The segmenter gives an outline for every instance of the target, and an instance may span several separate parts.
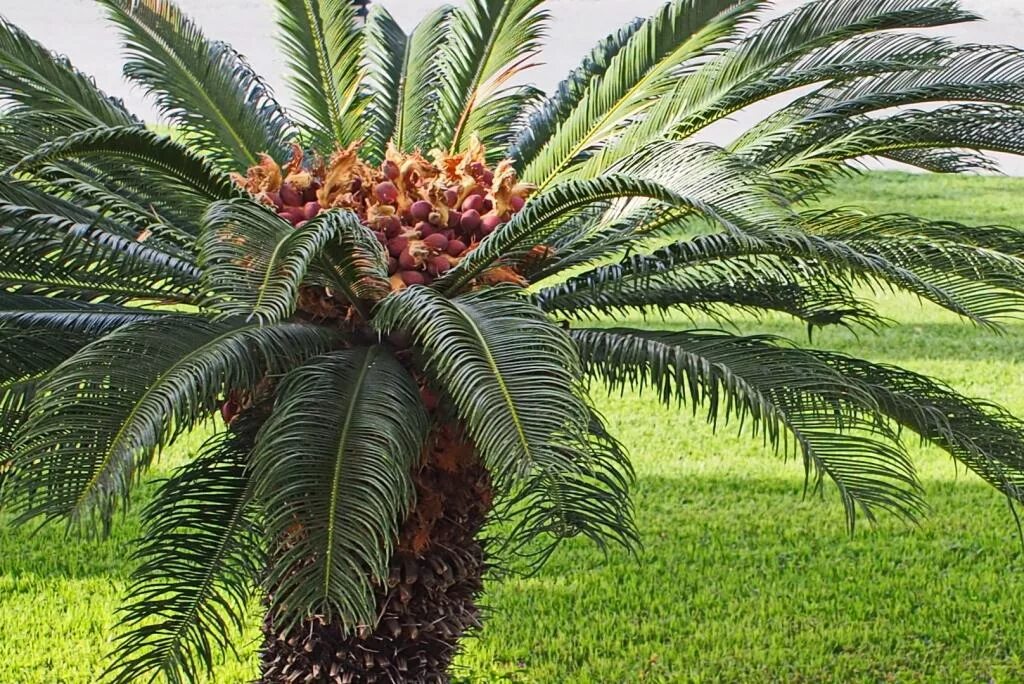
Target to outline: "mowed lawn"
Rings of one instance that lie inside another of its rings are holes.
[[[607,558],[583,542],[567,543],[540,575],[489,587],[489,622],[459,661],[465,682],[935,682],[1018,682],[1024,680],[1024,560],[1007,502],[936,450],[913,447],[933,510],[916,528],[887,519],[848,536],[836,494],[804,498],[802,464],[775,456],[758,440],[725,425],[716,436],[687,406],[677,411],[629,395],[599,398],[600,408],[633,454],[637,470],[636,513],[646,546],[637,559],[615,551]],[[58,527],[37,532],[0,527],[0,684],[47,684],[94,682],[109,646],[118,598],[130,571],[130,540],[139,530],[137,519],[128,514],[110,539],[79,542],[65,539]],[[991,397],[1024,416],[1024,324],[1009,324],[1003,334],[975,328],[909,297],[882,297],[881,313],[904,323],[875,335],[832,329],[815,334],[818,345],[936,375],[969,395]],[[1024,227],[1024,179],[939,177],[884,173],[845,182],[829,203],[859,205],[877,211],[902,211],[972,223],[1002,223]],[[243,683],[253,678],[258,638],[254,628],[240,640],[240,656],[227,656],[214,681]],[[742,329],[806,339],[804,326],[775,317],[741,324]],[[163,459],[161,474],[199,441],[198,436]]]

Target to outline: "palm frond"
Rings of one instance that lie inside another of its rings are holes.
[[[372,584],[386,581],[388,559],[398,535],[399,526],[413,499],[412,469],[426,438],[429,420],[412,377],[387,350],[378,346],[332,352],[290,372],[282,381],[274,411],[258,435],[252,461],[256,499],[264,514],[267,538],[274,562],[265,581],[272,608],[282,629],[313,614],[339,621],[348,630],[360,625],[375,626],[377,618]]]
[[[212,204],[208,212],[199,248],[204,287],[210,295],[204,304],[226,316],[238,315],[265,322],[281,321],[295,311],[300,285],[309,280],[336,289],[360,307],[363,301],[378,298],[388,291],[386,256],[379,242],[351,211],[336,210],[320,214],[297,230],[265,208],[246,198]]]
[[[124,684],[160,674],[171,684],[194,682],[212,673],[216,654],[231,647],[231,634],[240,632],[263,566],[262,536],[253,519],[251,481],[247,465],[253,436],[236,423],[231,430],[209,438],[193,461],[178,469],[171,478],[163,482],[143,514],[144,531],[132,558],[138,562],[120,616],[121,631],[104,682]]]
[[[278,16],[279,40],[290,70],[288,80],[296,98],[296,106],[302,117],[301,122],[313,146],[324,152],[332,150],[336,144],[345,146],[363,136],[361,114],[364,106],[359,91],[362,74],[362,33],[357,27],[355,9],[351,0],[275,0]]]
[[[634,481],[634,472],[623,447],[608,433],[601,416],[592,410],[589,431],[574,440],[567,440],[555,447],[564,452],[565,460],[572,464],[572,469],[541,471],[529,479],[515,494],[499,501],[491,523],[508,524],[510,529],[495,532],[497,547],[491,552],[493,557],[515,569],[523,562],[529,572],[542,566],[563,540],[582,535],[605,552],[611,542],[628,550],[635,550],[640,543],[634,520],[630,491]]]
[[[399,331],[409,334],[425,355],[425,372],[432,383],[449,397],[499,491],[510,492],[516,484],[545,471],[573,470],[565,453],[558,447],[560,435],[577,435],[586,431],[590,412],[574,391],[578,386],[578,361],[570,338],[512,288],[496,287],[449,299],[427,287],[415,286],[384,299],[374,312],[373,325],[384,334]]]
[[[625,46],[630,39],[645,23],[641,18],[637,18],[598,43],[584,58],[579,66],[568,75],[548,98],[532,112],[517,134],[507,156],[521,169],[533,160],[547,142],[555,133],[559,125],[580,102],[587,92],[592,81],[602,77],[607,72],[611,61]]]
[[[244,58],[225,44],[211,41],[171,0],[102,0],[112,18],[121,28],[128,59],[123,71],[128,78],[144,87],[154,98],[160,110],[189,142],[227,170],[243,170],[257,163],[261,152],[282,160],[286,153],[286,143],[293,132],[290,124],[268,87],[254,72]]]
[[[53,54],[14,25],[0,19],[0,110],[6,115],[29,112],[47,115],[49,123],[57,129],[60,135],[98,126],[123,126],[139,124],[138,120],[126,110],[122,102],[106,95],[98,89],[94,81],[73,67],[67,59]]]
[[[80,159],[104,171],[127,173],[123,166],[128,165],[135,175],[145,171],[152,174],[150,182],[163,181],[176,184],[185,192],[205,201],[225,199],[240,196],[240,191],[228,175],[216,170],[208,161],[169,137],[160,135],[140,127],[90,129],[64,137],[43,145],[13,167],[6,170],[7,175],[32,171],[51,163],[75,159]]]
[[[769,338],[735,336],[718,332],[662,332],[615,328],[573,330],[571,334],[579,349],[587,372],[605,381],[610,391],[651,389],[665,404],[691,403],[695,412],[700,405],[707,407],[709,421],[714,425],[719,417],[745,422],[768,443],[785,454],[796,452],[802,457],[808,485],[820,490],[826,477],[835,482],[852,530],[858,512],[873,521],[876,510],[885,510],[911,520],[923,510],[920,487],[911,459],[899,443],[897,431],[881,418],[874,396],[810,352],[784,346]]]
[[[219,396],[231,389],[252,387],[268,372],[280,372],[330,347],[335,335],[327,329],[297,324],[281,324],[267,327],[235,321],[213,322],[186,315],[173,315],[122,327],[83,348],[51,373],[38,392],[16,446],[15,475],[8,483],[9,496],[21,522],[40,516],[47,521],[65,516],[71,523],[88,522],[95,513],[106,526],[119,499],[127,498],[132,483],[147,469],[157,451],[214,411]]]
[[[474,133],[478,135],[486,147],[490,142],[490,134],[495,128],[507,130],[521,112],[516,106],[522,102],[504,87],[509,79],[526,67],[526,63],[538,49],[546,27],[547,13],[539,8],[542,0],[469,0],[467,5],[456,10],[452,15],[447,37],[442,47],[442,80],[438,110],[433,132],[433,144],[454,153],[465,149]]]
[[[81,333],[88,337],[101,335],[114,329],[137,321],[148,320],[169,314],[164,312],[100,303],[67,300],[45,296],[13,294],[0,292],[0,326],[7,330],[44,331],[74,333]]]
[[[612,59],[600,77],[591,79],[583,96],[560,122],[539,152],[522,170],[523,179],[543,189],[584,160],[604,143],[618,135],[621,128],[657,101],[689,70],[687,63],[700,58],[715,45],[734,37],[745,19],[761,4],[760,0],[673,0],[636,30]]]
[[[437,106],[436,89],[440,83],[441,66],[440,51],[452,11],[451,7],[443,6],[428,14],[408,36],[381,4],[371,6],[366,29],[366,48],[369,61],[375,67],[368,80],[373,103],[368,112],[371,122],[361,151],[369,161],[380,162],[387,144],[391,140],[401,152],[429,147],[432,115]]]

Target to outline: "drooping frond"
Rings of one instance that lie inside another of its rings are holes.
[[[413,499],[412,468],[423,447],[429,423],[415,381],[385,348],[377,346],[338,351],[318,358],[286,375],[279,388],[275,410],[258,435],[252,463],[256,496],[263,513],[268,543],[275,560],[265,581],[276,623],[284,630],[293,622],[317,614],[342,623],[346,629],[377,623],[372,585],[387,580],[387,565],[401,522]]]
[[[587,408],[574,392],[578,384],[578,361],[569,337],[512,288],[493,288],[450,299],[429,288],[415,286],[382,300],[375,311],[373,325],[383,333],[401,331],[409,334],[425,355],[425,370],[433,385],[450,397],[476,449],[501,490],[509,490],[517,482],[548,469],[569,468],[565,454],[558,450],[559,436],[584,433],[589,421]]]
[[[75,69],[66,58],[56,56],[12,24],[0,19],[0,111],[9,116],[13,113],[44,114],[49,125],[60,130],[59,135],[98,126],[125,126],[139,123],[135,117],[128,113],[121,102],[107,96],[99,90],[92,79]],[[37,117],[33,121],[43,121]]]
[[[685,304],[690,296],[700,305],[700,288],[717,283],[755,287],[760,278],[817,288],[826,302],[834,285],[851,294],[853,285],[861,285],[880,291],[899,289],[910,292],[981,324],[992,325],[1000,318],[1018,314],[1024,305],[1021,294],[1024,263],[1015,254],[1014,239],[998,229],[977,229],[978,241],[987,239],[990,244],[972,245],[968,236],[963,244],[948,237],[937,239],[942,227],[910,234],[916,222],[883,215],[876,217],[850,212],[811,212],[800,219],[812,233],[712,234],[671,243],[651,253],[634,255],[580,274],[539,292],[538,303],[551,310],[581,311],[613,311],[617,309],[660,305],[677,297]],[[997,251],[992,245],[1008,248],[1007,254]]]
[[[130,172],[136,176],[144,172],[150,175],[148,181],[174,184],[180,187],[183,200],[190,195],[197,201],[219,200],[239,196],[240,191],[228,175],[217,170],[205,159],[169,137],[160,135],[140,127],[96,128],[73,134],[45,144],[5,172],[9,175],[34,171],[50,163],[79,159],[106,173],[123,174]]]
[[[388,291],[386,256],[377,240],[352,212],[339,210],[322,213],[297,230],[265,208],[246,198],[212,204],[207,213],[204,230],[199,246],[203,283],[209,295],[205,305],[227,316],[237,315],[264,322],[281,321],[295,311],[300,285],[309,280],[336,289],[355,304],[381,296]]]
[[[401,152],[429,148],[433,113],[438,107],[436,91],[441,82],[441,67],[440,50],[452,11],[451,7],[443,6],[427,15],[408,36],[381,4],[371,6],[366,29],[366,48],[369,61],[375,67],[368,79],[372,104],[368,112],[371,122],[367,131],[368,139],[361,148],[361,153],[373,163],[382,160],[387,141],[392,141]]]
[[[918,434],[922,439],[942,448],[1008,497],[1016,501],[1024,501],[1024,422],[991,402],[965,397],[942,383],[916,373],[890,365],[878,364],[840,354],[811,350],[813,355],[837,370],[850,382],[867,392],[875,400],[878,411],[900,425]]]
[[[231,431],[219,433],[206,441],[197,457],[163,483],[142,515],[145,528],[133,557],[138,562],[120,615],[124,632],[118,635],[113,664],[104,675],[111,684],[124,684],[160,674],[171,684],[194,682],[211,673],[217,654],[230,647],[233,634],[241,631],[263,564],[261,536],[254,521],[248,460],[252,439],[244,425],[234,424]]]
[[[330,347],[333,333],[326,329],[298,324],[281,324],[267,327],[230,321],[216,323],[185,315],[173,315],[122,327],[82,349],[56,369],[39,389],[16,446],[15,475],[8,484],[8,494],[20,520],[67,517],[72,522],[87,521],[95,512],[106,524],[119,498],[126,497],[135,479],[146,469],[156,452],[214,411],[219,396],[231,389],[252,387],[268,372],[280,372]]]
[[[687,63],[700,57],[718,43],[731,37],[745,18],[760,4],[759,0],[673,0],[636,30],[610,60],[606,70],[590,79],[583,96],[562,119],[540,150],[522,169],[522,179],[544,188],[585,159],[602,144],[618,135],[622,127],[672,89],[677,81],[688,71]]]
[[[145,88],[180,135],[227,170],[243,170],[257,163],[259,153],[266,153],[280,160],[285,156],[291,125],[267,86],[253,71],[244,58],[227,45],[208,40],[199,27],[170,0],[102,0],[112,19],[121,27],[128,59],[123,71],[127,77]]]
[[[587,372],[605,381],[611,391],[651,389],[665,404],[691,403],[694,411],[704,405],[713,425],[719,417],[750,423],[751,428],[782,453],[800,453],[809,482],[818,490],[826,477],[836,483],[851,529],[858,512],[873,520],[875,510],[886,510],[912,520],[922,509],[921,491],[911,459],[898,442],[896,430],[881,418],[875,398],[865,389],[849,381],[840,371],[808,351],[783,346],[765,337],[740,337],[718,332],[659,332],[617,328],[575,330],[570,333],[578,346]]]
[[[633,518],[633,508],[630,496],[634,475],[628,456],[622,447],[607,431],[601,416],[592,411],[589,431],[575,440],[567,439],[557,446],[573,468],[539,472],[528,480],[514,495],[500,501],[492,519],[509,525],[510,529],[497,531],[495,535],[499,544],[492,552],[494,557],[514,567],[523,561],[529,571],[542,566],[561,542],[572,537],[583,536],[606,552],[610,542],[630,550],[637,548],[640,542]]]
[[[362,33],[357,27],[354,5],[350,0],[275,0],[278,16],[279,40],[290,70],[288,80],[296,98],[296,107],[301,115],[301,123],[313,146],[325,153],[332,151],[337,143],[344,147],[363,135],[362,113],[363,107],[359,91],[362,74]]]
[[[526,102],[516,89],[508,90],[506,82],[528,66],[527,62],[539,48],[546,26],[547,13],[539,8],[542,0],[469,0],[465,6],[457,9],[452,15],[443,47],[442,81],[437,116],[433,129],[433,144],[454,154],[466,148],[475,133],[487,147],[494,147],[490,141],[499,132],[506,132],[520,115]],[[499,157],[503,150],[499,144],[497,151]]]

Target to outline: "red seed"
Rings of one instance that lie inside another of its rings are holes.
[[[377,224],[379,229],[383,230],[387,235],[390,238],[397,236],[401,229],[401,223],[396,216],[385,216],[378,219]]]
[[[280,209],[284,206],[279,192],[266,192],[266,197],[271,200],[276,207]]]
[[[229,400],[223,404],[220,409],[222,418],[225,423],[230,423],[238,412],[239,406],[234,400]]]
[[[374,189],[374,194],[379,201],[386,204],[392,204],[398,199],[398,191],[395,185],[387,180],[376,185]]]
[[[308,220],[302,220],[296,223],[295,223],[294,227],[297,229],[304,227],[308,222]]]
[[[481,220],[479,212],[473,209],[468,210],[463,212],[461,220],[461,228],[468,233],[471,233],[477,230],[481,224]]]
[[[457,211],[450,211],[448,217],[448,228],[453,229],[459,227],[462,216],[462,213]]]
[[[493,232],[496,228],[504,222],[498,215],[491,214],[483,217],[481,224],[481,233],[484,235],[488,235]]]
[[[380,231],[373,231],[376,238],[382,245],[387,246],[388,242],[386,235]]]
[[[512,211],[517,212],[521,210],[525,204],[525,198],[515,195],[511,197],[511,198],[509,203]]]
[[[494,177],[493,172],[489,171],[485,171],[481,176],[480,181],[485,185],[489,186],[493,183]]]
[[[451,265],[447,257],[443,255],[437,255],[430,258],[428,262],[428,271],[433,274],[440,275],[450,270]]]
[[[305,204],[303,209],[304,217],[307,219],[311,219],[320,213],[321,207],[318,201],[310,201]]]
[[[459,256],[466,250],[466,244],[460,240],[456,239],[454,240],[450,240],[447,247],[447,253],[452,256]]]
[[[419,271],[411,270],[401,270],[398,274],[402,281],[408,286],[417,285],[422,285],[426,283],[425,274]]]
[[[300,192],[290,184],[287,183],[281,186],[280,197],[283,204],[291,206],[302,206],[304,203],[302,193]]]
[[[399,269],[399,263],[397,259],[393,256],[389,256],[388,261],[388,271],[389,275],[396,273]]]
[[[382,167],[382,171],[387,178],[394,181],[400,174],[400,170],[397,164],[393,161],[388,160],[383,163]]]
[[[421,221],[427,220],[430,214],[433,210],[433,206],[427,201],[420,200],[413,203],[410,208],[410,213],[414,220]]]
[[[421,237],[425,237],[434,233],[437,230],[432,225],[425,221],[419,221],[415,226],[415,230],[420,233]]]
[[[458,201],[458,197],[459,193],[456,188],[449,188],[444,191],[444,196],[446,204],[450,207],[455,207]]]
[[[277,213],[279,216],[294,225],[305,220],[304,212],[300,209],[296,207],[289,207]]]
[[[388,249],[391,256],[398,257],[407,248],[408,242],[408,238],[400,235],[388,241]]]
[[[438,233],[434,233],[424,238],[423,242],[428,248],[439,251],[443,251],[447,249],[449,240],[442,234]]]
[[[485,214],[493,210],[493,202],[485,198],[479,211],[483,214]]]
[[[417,261],[407,249],[405,249],[399,254],[398,259],[400,267],[404,269],[414,269],[417,265]]]
[[[469,172],[475,176],[483,173],[487,170],[483,163],[479,162],[472,162],[468,168]]]
[[[484,201],[484,197],[475,194],[469,196],[463,201],[462,206],[463,211],[471,210],[480,211]]]

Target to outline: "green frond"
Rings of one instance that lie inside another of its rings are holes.
[[[14,329],[30,331],[57,331],[69,333],[81,333],[88,337],[101,335],[114,329],[134,322],[156,318],[168,314],[164,312],[99,303],[68,300],[45,296],[13,294],[0,292],[0,326],[9,330]]]
[[[178,469],[170,479],[164,481],[142,514],[144,529],[132,558],[137,562],[119,619],[121,628],[104,681],[125,684],[159,674],[172,684],[195,682],[211,673],[218,653],[231,647],[231,637],[241,631],[263,567],[262,538],[253,516],[251,481],[247,465],[253,437],[236,423],[231,430],[209,438],[193,461]]]
[[[48,520],[67,517],[71,523],[86,522],[96,513],[106,526],[119,498],[126,498],[134,481],[145,471],[157,451],[215,411],[218,398],[231,389],[252,387],[268,372],[281,372],[329,348],[335,335],[327,329],[293,323],[263,327],[236,321],[212,322],[186,315],[172,315],[122,327],[83,348],[55,369],[38,391],[16,445],[15,476],[8,481],[7,493],[22,522],[39,516]]]
[[[452,402],[484,464],[490,471],[499,492],[509,492],[517,485],[546,471],[555,472],[573,469],[560,445],[560,436],[585,433],[590,418],[587,407],[575,392],[579,382],[579,363],[570,338],[513,288],[497,287],[450,299],[427,287],[415,286],[384,299],[375,310],[372,324],[383,334],[399,331],[409,334],[424,355],[426,375]]]
[[[337,290],[360,307],[363,301],[378,298],[389,291],[385,255],[379,242],[351,211],[335,210],[322,213],[298,229],[247,198],[211,204],[205,220],[204,233],[198,244],[204,289],[210,294],[203,304],[225,316],[245,316],[252,320],[271,322],[287,318],[295,309],[301,285],[309,280]]]
[[[241,192],[228,175],[218,171],[205,159],[169,137],[160,135],[140,127],[94,128],[46,143],[6,172],[6,176],[34,171],[54,162],[81,160],[106,173],[127,173],[123,167],[127,165],[133,174],[147,173],[151,175],[149,182],[173,183],[181,188],[183,197],[192,196],[198,201],[220,200],[239,196]]]
[[[445,5],[428,14],[408,36],[381,4],[374,4],[370,9],[366,30],[366,48],[369,61],[374,67],[367,78],[373,105],[367,110],[371,121],[367,135],[368,139],[360,152],[373,163],[380,162],[388,142],[392,141],[401,152],[429,148],[433,113],[437,106],[436,90],[441,82],[441,47],[446,37],[446,31],[453,9]]]
[[[274,411],[259,433],[251,462],[257,502],[262,509],[270,553],[274,560],[264,584],[281,629],[315,614],[341,622],[348,631],[359,625],[375,626],[377,618],[372,586],[387,580],[388,561],[413,497],[412,469],[426,440],[429,420],[412,377],[383,346],[337,351],[315,359],[287,374],[279,387]]]
[[[227,170],[243,171],[258,162],[260,152],[282,160],[286,154],[286,144],[293,133],[291,125],[267,86],[255,73],[243,57],[225,44],[211,41],[171,0],[101,0],[108,10],[111,18],[121,29],[128,60],[124,68],[125,76],[140,85],[154,98],[159,109],[188,143]]]
[[[826,477],[836,484],[851,530],[858,512],[872,521],[876,510],[885,510],[911,520],[924,509],[920,486],[911,460],[899,442],[897,430],[882,420],[875,398],[864,388],[850,382],[841,372],[808,351],[784,346],[766,337],[742,337],[716,332],[661,332],[614,328],[573,330],[570,334],[579,347],[586,372],[605,381],[610,391],[651,389],[667,405],[689,402],[695,411],[705,405],[712,425],[720,417],[750,424],[750,428],[783,454],[797,452],[803,459],[808,485],[820,490]]]
[[[345,146],[363,136],[362,112],[365,105],[360,94],[362,76],[363,35],[357,24],[354,6],[350,0],[275,0],[278,17],[279,41],[289,66],[288,81],[294,93],[302,124],[312,146],[327,154],[338,144]]]
[[[92,79],[74,68],[66,58],[53,54],[14,25],[0,19],[0,111],[6,115],[28,112],[45,115],[60,135],[98,126],[126,126],[141,123],[127,111],[121,102],[102,93]]]
[[[191,301],[195,295],[198,273],[192,264],[123,234],[117,224],[97,219],[88,223],[79,223],[59,215],[38,213],[35,209],[0,202],[0,290],[30,294],[76,293],[73,298],[101,297],[105,292],[114,300],[134,297],[151,300]]]
[[[494,104],[512,95],[504,85],[508,80],[523,69],[538,50],[546,30],[547,12],[539,9],[542,0],[469,0],[466,5],[453,12],[442,49],[442,83],[439,89],[439,104],[433,130],[433,145],[454,153],[466,149],[473,134],[478,134],[485,146],[489,145],[488,135],[493,133],[495,127],[508,129],[522,111]]]
[[[629,207],[631,199],[655,200],[673,209],[696,214],[738,230],[728,214],[720,212],[701,195],[698,188],[682,187],[683,191],[694,189],[694,195],[683,194],[656,181],[634,175],[614,173],[583,181],[570,180],[558,184],[527,202],[523,209],[484,240],[454,268],[434,283],[433,287],[449,292],[456,292],[485,270],[498,262],[509,264],[523,259],[534,245],[545,245],[548,239],[559,227],[558,221],[589,206],[601,204],[613,212],[622,213]],[[754,204],[759,194],[751,188],[744,203]],[[706,179],[698,178],[698,184]]]
[[[546,143],[555,133],[559,125],[580,102],[587,92],[592,81],[602,77],[608,69],[611,61],[625,46],[629,40],[645,23],[641,18],[636,18],[601,41],[585,56],[580,65],[576,68],[561,82],[550,96],[532,112],[519,130],[507,156],[512,159],[519,170],[533,160]]]
[[[941,448],[1014,501],[1024,501],[1024,423],[1001,407],[990,402],[966,397],[935,380],[895,366],[874,363],[840,354],[811,350],[813,355],[837,370],[850,382],[869,394],[875,400],[878,411],[900,425],[918,434],[922,439]]]
[[[510,525],[510,529],[494,533],[499,545],[491,552],[499,563],[510,564],[514,568],[524,562],[527,570],[535,570],[542,566],[562,541],[581,535],[607,553],[610,542],[628,550],[634,550],[640,546],[639,534],[635,526],[630,490],[634,482],[634,473],[625,450],[608,432],[600,415],[592,411],[589,431],[574,440],[567,439],[555,447],[562,451],[571,468],[537,473],[513,495],[499,502],[492,521]]]
[[[697,61],[718,44],[735,37],[738,30],[755,9],[764,3],[759,0],[672,0],[636,30],[617,52],[599,78],[592,78],[583,96],[562,120],[539,152],[522,169],[522,180],[536,184],[543,189],[585,159],[603,144],[619,135],[623,127],[672,89],[677,81],[693,68],[691,61]]]

